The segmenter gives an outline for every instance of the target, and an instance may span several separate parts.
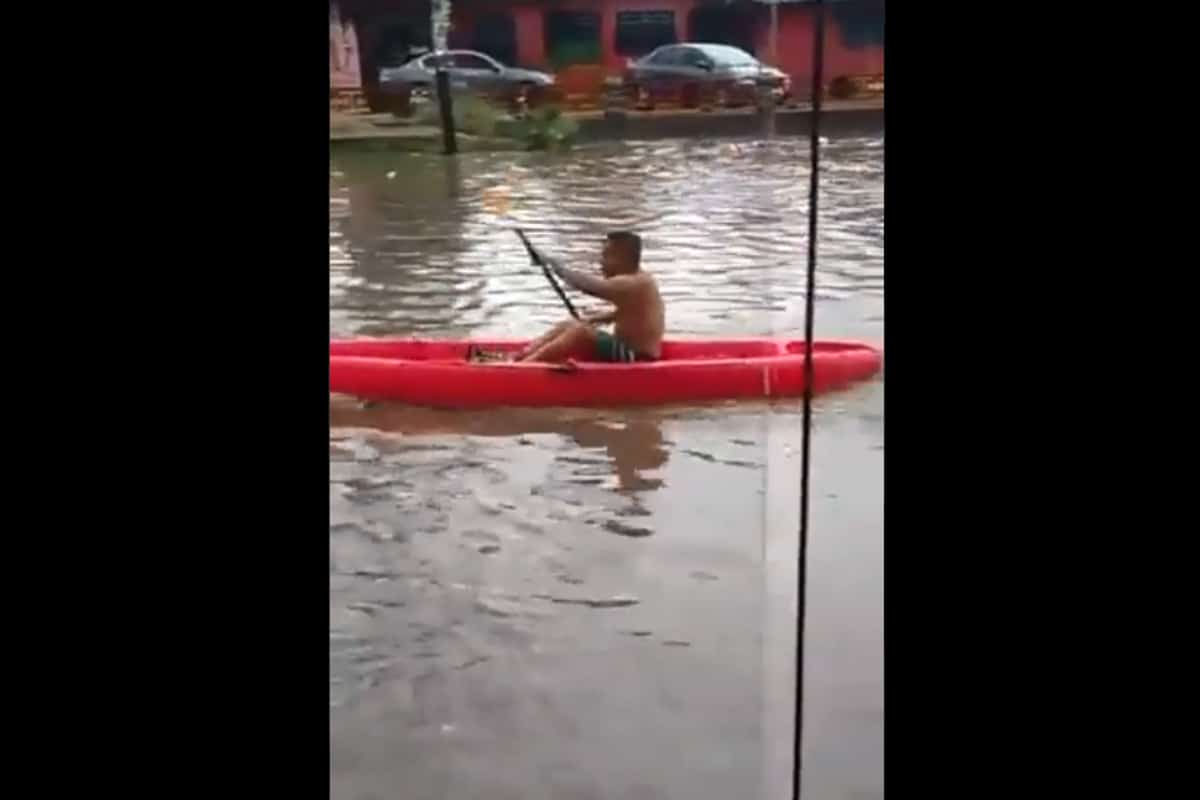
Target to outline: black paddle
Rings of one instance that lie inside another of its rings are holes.
[[[519,236],[530,256],[532,264],[540,266],[546,278],[559,296],[571,316],[578,320],[581,317],[549,268],[545,259],[534,247],[520,228],[514,228],[515,233]]]

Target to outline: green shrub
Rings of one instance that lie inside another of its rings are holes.
[[[452,95],[452,108],[455,127],[457,131],[476,136],[491,136],[495,131],[499,113],[488,101],[474,94],[455,91]],[[436,92],[432,92],[429,100],[418,113],[417,121],[421,124],[441,127],[441,117]]]
[[[585,64],[601,64],[603,59],[602,51],[599,41],[567,41],[557,44],[548,54],[548,60],[555,71],[561,70],[572,65]]]
[[[839,76],[832,81],[829,85],[829,95],[835,99],[849,99],[858,94],[858,87],[853,79],[845,76]]]
[[[570,147],[578,131],[578,124],[573,120],[563,115],[561,109],[556,106],[545,106],[530,111],[526,116],[516,120],[509,130],[511,136],[519,141],[529,150],[541,150],[564,149]]]

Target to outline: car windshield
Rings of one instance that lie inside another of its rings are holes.
[[[668,46],[654,51],[640,59],[645,63],[650,63],[658,65],[668,64],[674,60],[679,52],[679,48],[675,46]]]
[[[700,45],[696,47],[718,65],[735,67],[744,66],[754,66],[758,64],[757,60],[745,52],[735,47],[722,45]]]

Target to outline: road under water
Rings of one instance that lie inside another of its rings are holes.
[[[800,402],[724,404],[637,410],[499,410],[466,413],[383,406],[364,409],[349,398],[332,397],[330,457],[330,694],[332,798],[781,798],[790,796],[800,421]],[[805,140],[610,143],[565,154],[469,154],[454,160],[411,154],[338,155],[330,164],[330,335],[533,336],[563,316],[561,304],[508,228],[520,224],[541,247],[580,267],[594,262],[605,230],[629,226],[645,236],[644,266],[661,280],[671,334],[685,336],[802,335],[808,164]],[[817,402],[814,425],[806,652],[805,795],[818,798],[881,798],[883,767],[883,377]],[[883,142],[881,137],[831,140],[824,152],[816,329],[819,338],[859,338],[883,345]]]

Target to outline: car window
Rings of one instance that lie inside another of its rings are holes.
[[[681,49],[677,47],[666,47],[659,50],[652,55],[647,62],[657,66],[667,66],[675,63]]]
[[[698,68],[704,65],[711,64],[712,60],[699,50],[688,48],[682,52],[680,61],[683,66]]]
[[[489,61],[477,55],[468,53],[457,53],[452,55],[453,64],[454,68],[476,70],[492,70],[493,66]]]
[[[435,70],[442,67],[446,67],[450,66],[449,61],[449,56],[444,54],[430,55],[423,59],[422,64],[426,69]]]
[[[758,63],[751,55],[737,48],[731,46],[709,45],[706,49],[710,59],[720,65],[732,67],[754,66]]]

